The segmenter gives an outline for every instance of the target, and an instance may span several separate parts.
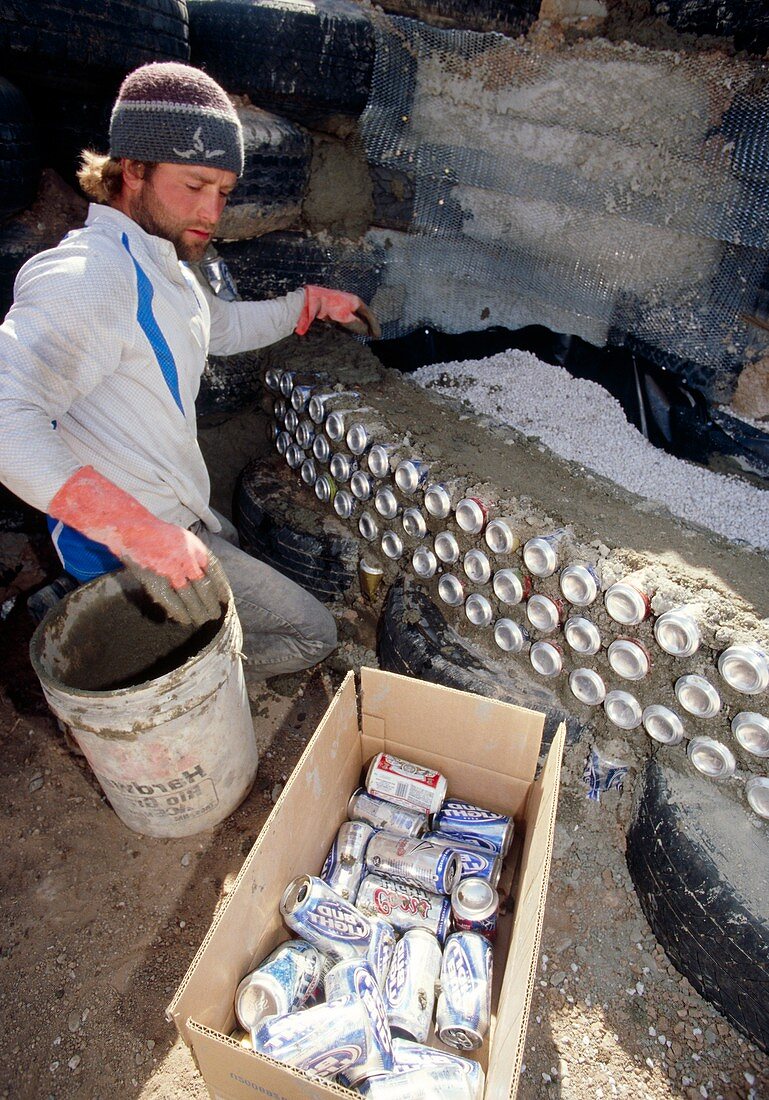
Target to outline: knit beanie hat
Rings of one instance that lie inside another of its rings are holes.
[[[124,79],[112,112],[110,127],[110,156],[150,162],[204,165],[235,172],[239,177],[243,170],[243,144],[241,124],[234,108],[224,91],[213,79],[197,68],[176,62],[153,62],[137,68]]]

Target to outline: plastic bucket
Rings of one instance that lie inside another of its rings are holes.
[[[177,837],[195,834],[216,825],[234,810],[251,789],[258,767],[258,756],[241,663],[242,632],[232,597],[220,618],[196,630],[165,619],[148,600],[137,581],[123,570],[100,577],[69,594],[47,614],[32,636],[30,656],[50,708],[79,745],[117,815],[131,829],[150,836]]]

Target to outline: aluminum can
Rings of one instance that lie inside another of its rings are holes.
[[[280,375],[279,388],[282,395],[286,398],[290,398],[293,389],[296,376],[295,372],[287,371],[282,371]]]
[[[455,510],[455,516],[458,526],[468,534],[479,534],[483,529],[488,517],[488,507],[486,503],[477,497],[465,497],[457,503]]]
[[[497,555],[509,555],[520,547],[521,542],[515,531],[518,522],[510,516],[502,518],[494,518],[488,523],[484,532],[484,537],[487,545],[492,552]]]
[[[559,529],[551,534],[543,536],[536,536],[525,543],[523,549],[523,559],[526,566],[533,575],[539,577],[548,577],[555,573],[560,556],[570,533],[565,529]]]
[[[434,893],[450,895],[461,870],[461,860],[457,853],[450,849],[434,845],[426,838],[413,838],[381,831],[374,835],[368,845],[364,858],[367,873],[381,874],[405,883],[422,886]]]
[[[273,400],[272,405],[272,414],[275,420],[282,424],[288,407],[284,398],[278,397]]]
[[[369,793],[414,810],[433,814],[442,804],[446,794],[447,784],[446,778],[439,772],[381,751],[371,760],[366,777],[366,787]]]
[[[340,518],[346,519],[352,517],[358,508],[359,504],[348,490],[339,490],[334,498],[333,506],[336,513]]]
[[[381,479],[389,475],[390,471],[390,461],[391,457],[398,449],[397,445],[393,444],[374,444],[370,449],[367,455],[367,464],[370,471],[374,477]]]
[[[732,645],[719,655],[717,665],[719,673],[729,686],[743,694],[757,694],[766,690],[769,685],[769,657],[759,648],[749,645]]]
[[[601,582],[597,572],[591,564],[571,564],[562,569],[559,579],[559,586],[564,597],[573,605],[581,607],[590,605],[595,601],[601,588]]]
[[[489,601],[484,595],[477,593],[472,593],[467,599],[464,606],[465,614],[469,622],[475,626],[480,627],[488,627],[493,621],[494,613],[491,605]]]
[[[384,569],[379,565],[375,563],[370,563],[363,559],[359,562],[358,573],[359,585],[361,592],[366,599],[370,602],[374,600],[384,577]]]
[[[416,458],[410,458],[399,463],[395,470],[394,479],[397,486],[405,495],[412,495],[425,485],[429,474],[429,466],[423,461]]]
[[[455,563],[459,560],[460,554],[460,550],[458,542],[453,533],[444,530],[436,535],[434,541],[434,547],[435,553],[438,558],[443,564],[450,565]]]
[[[381,547],[384,554],[391,560],[396,560],[403,556],[404,550],[403,542],[398,533],[392,530],[388,530],[383,533],[381,543]]]
[[[745,792],[747,801],[752,811],[764,819],[769,819],[769,777],[763,776],[753,776],[745,782]]]
[[[558,675],[563,670],[563,659],[561,647],[551,642],[541,640],[533,643],[529,652],[530,662],[535,671],[541,675],[549,677]]]
[[[349,902],[342,898],[317,876],[302,875],[296,878],[286,887],[280,902],[280,912],[290,928],[329,957],[337,960],[364,955],[368,948],[372,929],[369,920]]]
[[[299,417],[295,410],[288,408],[284,417],[284,426],[287,431],[293,434],[297,429],[299,422]]]
[[[601,647],[601,637],[597,626],[592,621],[580,616],[573,616],[568,619],[564,626],[564,634],[567,642],[573,651],[585,655],[593,655],[599,652]]]
[[[299,469],[307,457],[305,453],[297,444],[292,444],[287,450],[285,456],[286,461],[291,469]]]
[[[278,436],[281,434],[281,430],[278,424],[272,421],[266,421],[265,435],[268,442],[274,445],[276,444]]]
[[[447,798],[438,812],[434,814],[432,821],[433,829],[439,831],[443,834],[467,840],[486,850],[501,854],[503,858],[507,855],[514,835],[514,822],[511,817],[482,808],[457,798]]]
[[[492,949],[488,940],[473,932],[460,931],[453,934],[446,941],[440,975],[441,987],[436,1016],[436,1031],[442,1043],[460,1050],[473,1050],[481,1047],[489,1027],[491,1011]]]
[[[433,1069],[449,1066],[460,1069],[467,1077],[471,1087],[473,1100],[482,1100],[485,1083],[485,1077],[479,1063],[464,1057],[405,1039],[394,1037],[393,1042],[394,1063],[391,1074],[401,1074],[422,1068]]]
[[[476,877],[470,877],[457,884],[451,896],[453,926],[455,930],[473,932],[483,936],[492,942],[496,939],[499,899],[496,889],[486,880]]]
[[[323,435],[316,435],[312,447],[313,455],[317,461],[324,465],[329,463],[331,453],[329,439]]]
[[[698,736],[689,741],[687,748],[687,755],[696,769],[710,778],[717,779],[730,778],[736,771],[736,760],[730,748],[711,738]]]
[[[212,255],[200,261],[199,266],[209,285],[214,295],[222,300],[231,302],[239,299],[239,294],[236,283],[225,261],[219,255]]]
[[[420,546],[415,549],[412,558],[412,569],[416,576],[424,578],[429,578],[435,575],[438,567],[437,559],[432,550],[425,546]]]
[[[371,826],[361,821],[347,821],[342,823],[327,855],[320,873],[320,878],[341,897],[353,904],[364,872],[364,859],[367,846],[375,831]]]
[[[351,819],[364,821],[376,829],[413,837],[422,835],[427,829],[427,812],[407,808],[370,794],[362,786],[354,792],[348,804],[348,815]]]
[[[254,970],[243,978],[238,986],[235,997],[235,1013],[242,1027],[249,1032],[268,1016],[286,1014],[304,1005],[318,987],[321,981],[322,957],[317,949],[303,940],[296,939],[280,945]]]
[[[346,443],[352,453],[359,456],[364,454],[373,444],[376,438],[386,437],[389,433],[388,429],[382,422],[358,421],[351,425],[346,433]]]
[[[328,973],[325,980],[326,1002],[344,1001],[348,996],[360,999],[367,1013],[369,1033],[368,1052],[366,1058],[345,1070],[344,1077],[352,1086],[368,1077],[389,1072],[394,1064],[392,1041],[383,994],[370,965],[363,959],[343,960],[335,965]]]
[[[602,703],[606,695],[606,687],[603,679],[595,670],[587,668],[576,668],[569,675],[569,687],[573,695],[584,704],[594,706]]]
[[[295,431],[295,438],[298,445],[306,450],[311,449],[315,438],[315,428],[309,420],[303,420],[299,422]]]
[[[367,472],[360,470],[356,470],[352,475],[350,481],[350,487],[351,491],[356,498],[361,501],[365,501],[370,499],[374,491],[375,485],[373,478]]]
[[[655,740],[665,744],[678,744],[683,740],[684,734],[683,723],[677,714],[665,706],[658,704],[653,704],[644,708],[642,715],[642,723],[647,733]]]
[[[430,931],[442,942],[447,934],[450,926],[451,908],[450,900],[446,896],[435,894],[420,887],[407,884],[382,876],[369,874],[362,879],[355,905],[368,917],[381,917],[388,921],[396,931],[402,932],[412,928],[425,928]]]
[[[357,461],[344,453],[338,452],[331,455],[329,466],[329,471],[331,475],[337,483],[349,481],[352,475],[358,468]]]
[[[337,490],[336,481],[328,474],[323,474],[318,477],[314,485],[315,496],[323,503],[333,503]]]
[[[508,605],[515,605],[528,599],[532,588],[531,578],[515,568],[504,568],[495,572],[492,581],[494,593],[501,602]]]
[[[557,629],[563,617],[563,605],[560,601],[541,594],[536,594],[529,597],[526,606],[526,615],[531,625],[542,633],[551,633]]]
[[[491,579],[491,566],[488,557],[482,550],[476,549],[470,549],[465,554],[463,560],[463,568],[466,575],[473,582],[479,584],[485,584]]]
[[[620,729],[633,729],[640,725],[642,720],[642,707],[636,698],[630,693],[620,690],[613,690],[608,692],[603,702],[603,706],[609,720]]]
[[[652,666],[648,652],[642,644],[633,639],[621,638],[610,643],[607,650],[607,658],[610,666],[617,675],[627,680],[641,680],[647,676]]]
[[[373,1030],[370,1024],[367,1007],[359,996],[351,996],[313,1006],[302,1011],[268,1018],[253,1032],[254,1049],[276,1060],[322,1077],[333,1077],[340,1073],[355,1074],[355,1068],[363,1066],[373,1054],[372,1045]]]
[[[340,444],[345,442],[346,426],[363,411],[357,407],[336,407],[327,416],[324,423],[324,429],[330,440],[334,443]]]
[[[292,444],[292,437],[288,431],[282,431],[275,437],[275,447],[280,455],[285,456],[289,448]]]
[[[352,391],[335,392],[318,393],[311,395],[307,407],[310,418],[317,424],[321,424],[329,413],[335,408],[344,405],[349,405],[355,400],[360,398],[360,394]]]
[[[441,970],[442,950],[435,935],[421,927],[407,930],[396,946],[384,991],[384,997],[388,1021],[393,1034],[424,1043],[428,1036],[433,1014],[436,986]]]
[[[302,464],[300,468],[300,474],[302,482],[308,486],[312,486],[319,475],[313,458],[307,458]]]
[[[494,640],[498,647],[506,652],[520,653],[530,641],[530,636],[528,630],[520,624],[509,618],[499,618],[494,625]]]
[[[424,499],[425,508],[433,518],[444,519],[450,515],[454,504],[463,497],[462,485],[457,481],[446,483],[434,483],[425,488]]]
[[[695,674],[682,676],[674,682],[674,691],[679,704],[689,713],[698,718],[714,718],[721,710],[721,699],[718,690],[705,677]]]
[[[682,609],[666,611],[654,622],[654,636],[661,649],[671,655],[679,657],[685,657],[693,655],[699,648],[701,641],[699,629],[696,620]]]
[[[359,1085],[359,1092],[369,1100],[482,1100],[483,1093],[470,1080],[460,1067],[455,1065],[435,1065],[412,1069],[402,1073],[382,1075],[370,1078]]]
[[[402,511],[402,507],[399,502],[393,490],[389,486],[385,486],[376,492],[374,500],[374,506],[378,514],[387,519],[393,519]]]
[[[368,541],[374,541],[379,536],[379,527],[377,522],[373,515],[368,511],[364,511],[359,518],[358,524],[359,534]]]
[[[396,943],[396,937],[395,932],[391,924],[383,918],[369,916],[372,929],[372,935],[366,958],[377,980],[379,987],[383,990],[387,979]]]
[[[270,368],[265,371],[264,382],[266,388],[273,393],[280,394],[280,379],[282,372],[279,370],[274,368]]]
[[[411,507],[404,510],[401,521],[405,532],[409,537],[420,539],[425,537],[427,533],[427,524],[424,517],[418,508]]]
[[[454,607],[462,606],[465,599],[465,587],[461,580],[452,574],[443,574],[440,578],[438,584],[438,594],[441,600],[448,605]]]
[[[470,878],[480,878],[487,882],[493,887],[497,887],[502,869],[502,857],[495,852],[485,851],[465,841],[461,838],[452,836],[436,831],[426,833],[426,839],[430,840],[432,844],[454,851],[460,858],[460,868],[459,877],[461,881]]]
[[[313,387],[309,385],[301,384],[294,386],[290,398],[292,408],[298,413],[303,412],[307,409],[308,404],[313,392]]]
[[[651,606],[648,595],[632,585],[624,582],[617,582],[609,587],[604,594],[604,603],[607,613],[617,622],[623,625],[637,625],[644,621],[650,614]]]
[[[731,722],[731,731],[738,742],[745,750],[758,757],[769,757],[769,718],[755,712],[742,711],[735,715]]]

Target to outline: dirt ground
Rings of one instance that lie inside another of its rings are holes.
[[[72,755],[48,710],[26,654],[33,626],[24,607],[26,594],[58,573],[43,532],[0,535],[0,737],[0,802],[5,850],[0,876],[3,904],[0,999],[4,1035],[0,1050],[0,1097],[27,1100],[136,1096],[146,1100],[199,1100],[208,1094],[188,1052],[181,1046],[163,1013],[268,813],[346,669],[375,645],[375,614],[357,598],[337,607],[341,648],[317,670],[249,687],[262,760],[254,789],[236,813],[214,831],[189,839],[157,840],[130,833],[116,818],[82,759]],[[640,911],[624,862],[624,834],[630,806],[632,769],[625,790],[589,802],[582,778],[588,734],[566,753],[545,926],[519,1095],[524,1100],[540,1098],[650,1097],[654,1100],[769,1097],[769,1060],[733,1030],[666,961]],[[587,531],[609,531],[613,545],[682,562],[687,570],[709,570],[760,618],[766,615],[768,559],[681,524],[537,448],[536,441],[501,436],[423,392],[403,403],[403,382],[376,369],[357,344],[340,345],[320,336],[297,353],[293,343],[279,353],[299,365],[343,354],[359,383],[377,387],[380,399],[398,399],[394,414],[428,432],[423,415],[430,408],[428,449],[438,450],[450,437],[455,456],[472,445],[499,481],[513,485],[524,477],[529,501],[554,515],[579,515]],[[259,417],[246,412],[202,433],[203,446],[214,476],[214,504],[226,509],[236,471],[262,447]]]

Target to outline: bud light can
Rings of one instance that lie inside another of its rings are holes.
[[[326,1002],[339,1001],[351,996],[359,998],[365,1008],[368,1021],[369,1036],[367,1057],[362,1061],[351,1066],[344,1073],[345,1079],[353,1085],[368,1077],[390,1071],[394,1064],[392,1041],[386,1008],[382,993],[371,968],[364,959],[339,961],[328,973],[325,980]]]
[[[303,940],[295,939],[281,945],[270,954],[260,965],[240,982],[235,995],[235,1013],[242,1027],[250,1032],[267,1016],[288,1014],[308,1002],[320,984],[322,968],[322,956],[313,946]]]
[[[369,842],[375,831],[372,827],[361,821],[347,821],[342,823],[321,870],[320,877],[333,891],[346,900],[353,903],[364,872],[364,856]]]
[[[485,1083],[485,1076],[479,1063],[459,1055],[411,1041],[400,1037],[394,1037],[393,1042],[394,1065],[391,1074],[400,1074],[424,1068],[429,1070],[449,1066],[459,1068],[466,1075],[471,1088],[473,1100],[482,1100]]]
[[[370,921],[349,902],[339,896],[321,878],[305,875],[295,878],[286,888],[280,902],[280,912],[290,928],[331,958],[339,960],[364,955],[368,950],[371,934]]]
[[[383,1075],[370,1078],[359,1086],[360,1093],[369,1100],[482,1100],[482,1092],[478,1092],[462,1069],[455,1065],[435,1065],[409,1070],[403,1073]]]
[[[367,1010],[362,1000],[355,995],[324,1003],[287,1015],[270,1017],[255,1030],[252,1037],[255,1050],[281,1062],[322,1077],[334,1077],[340,1073],[350,1073],[357,1066],[363,1065],[371,1053],[371,1034]]]
[[[397,804],[429,813],[437,811],[446,796],[447,782],[444,776],[438,772],[384,752],[380,752],[372,760],[366,776],[366,787],[369,793],[385,798]]]
[[[442,943],[448,933],[452,905],[447,897],[430,892],[420,887],[406,884],[378,875],[367,874],[362,880],[356,900],[356,906],[365,916],[385,918],[398,932],[414,928],[425,928],[433,933]]]
[[[394,930],[391,924],[383,918],[369,916],[372,929],[371,939],[366,958],[378,982],[380,989],[384,989],[396,943],[396,938]]]
[[[390,832],[414,837],[423,834],[427,828],[427,814],[416,810],[411,810],[379,797],[369,794],[364,788],[360,788],[353,793],[348,806],[348,815],[351,819],[364,821],[376,829],[382,829]]]
[[[435,936],[425,929],[415,928],[406,932],[396,946],[384,993],[387,1016],[391,1030],[396,1035],[424,1043],[427,1038],[432,1020],[436,986],[441,968],[441,948]]]
[[[487,882],[493,887],[497,887],[502,869],[502,858],[494,852],[485,851],[460,838],[434,831],[426,833],[426,839],[430,840],[432,844],[455,851],[460,859],[459,881],[469,878],[480,878]]]
[[[364,858],[367,872],[386,875],[399,881],[423,887],[437,894],[450,894],[462,868],[460,858],[453,850],[434,845],[428,839],[405,837],[381,831],[377,833],[368,844]]]
[[[473,805],[457,798],[446,798],[439,812],[433,816],[433,829],[452,836],[465,837],[487,850],[493,850],[506,857],[513,837],[514,825],[512,818]]]
[[[499,898],[496,889],[488,882],[478,877],[464,879],[455,887],[451,897],[453,924],[455,931],[473,931],[492,941],[496,938]]]
[[[481,1047],[489,1027],[491,1011],[492,949],[487,939],[475,933],[462,931],[452,934],[446,941],[440,974],[441,992],[438,1001],[436,1017],[436,1031],[442,1043],[460,1050],[474,1050]]]

